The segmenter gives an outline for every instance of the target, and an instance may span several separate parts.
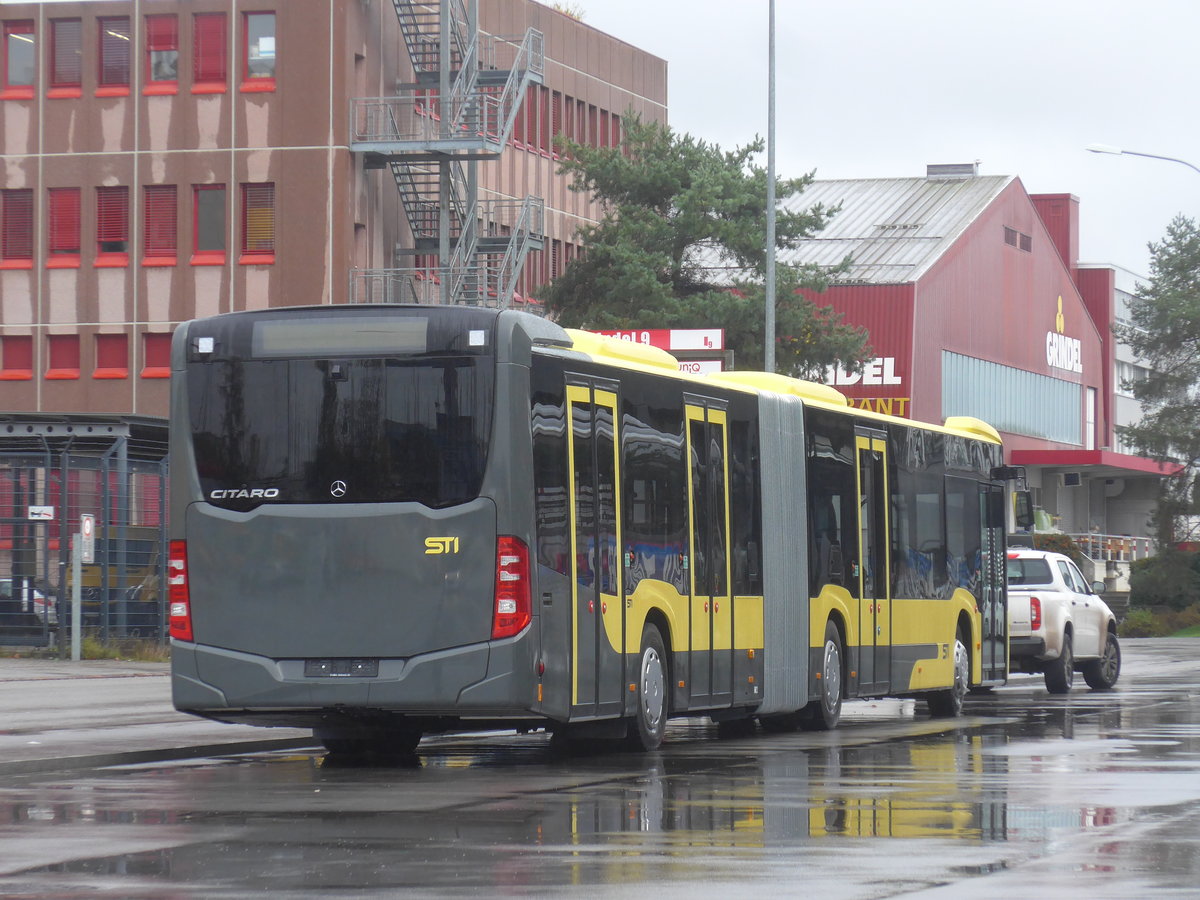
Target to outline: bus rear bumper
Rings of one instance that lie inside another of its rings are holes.
[[[303,659],[277,660],[249,653],[175,641],[171,650],[173,703],[178,710],[223,721],[308,728],[329,711],[400,714],[418,717],[536,717],[536,682],[530,667],[520,667],[529,674],[518,675],[517,659],[524,658],[522,643],[529,633],[513,639],[450,649],[407,659],[379,659],[376,677],[336,676],[305,676]]]

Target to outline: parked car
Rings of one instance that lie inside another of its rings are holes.
[[[14,579],[4,576],[0,581],[0,608],[16,616],[33,615],[38,623],[57,624],[57,614],[53,598],[48,598],[39,590],[30,586],[27,595],[17,596],[23,593],[18,589],[14,594]]]
[[[1081,671],[1087,684],[1094,689],[1111,689],[1119,677],[1121,657],[1115,615],[1099,595],[1104,586],[1101,582],[1087,583],[1075,563],[1066,555],[1047,551],[1015,549],[1008,553],[1007,564],[1010,670],[1044,673],[1046,687],[1051,693],[1062,694],[1071,691],[1075,670]]]

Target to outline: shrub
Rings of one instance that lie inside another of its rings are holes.
[[[1130,611],[1120,623],[1118,628],[1120,636],[1130,638],[1159,636],[1158,625],[1155,614],[1147,609],[1135,609]]]
[[[1130,604],[1141,607],[1164,606],[1177,611],[1185,609],[1200,600],[1200,573],[1196,568],[1198,553],[1168,549],[1152,557],[1137,562],[1131,567],[1130,586]]]

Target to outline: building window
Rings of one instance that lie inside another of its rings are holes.
[[[243,91],[270,91],[275,89],[276,59],[275,14],[270,12],[244,14],[244,32],[245,36],[243,66]]]
[[[99,86],[96,96],[122,96],[128,94],[130,79],[131,56],[130,49],[130,26],[129,17],[103,17],[98,19],[99,31]]]
[[[227,79],[227,52],[226,17],[224,13],[206,13],[193,15],[193,93],[225,92]]]
[[[80,358],[80,348],[79,335],[48,335],[47,340],[48,366],[45,376],[47,380],[70,380],[79,378]]]
[[[33,189],[0,189],[0,268],[28,268],[32,267],[33,245]]]
[[[0,99],[32,99],[36,61],[36,44],[32,20],[5,22],[3,28],[4,44],[3,48],[4,80],[0,88]]]
[[[148,332],[143,334],[143,346],[144,366],[141,372],[141,378],[170,378],[170,352],[172,335],[168,333],[154,333]]]
[[[144,188],[144,256],[143,265],[172,265],[176,264],[177,248],[177,193],[175,185],[149,185]]]
[[[33,345],[31,336],[23,335],[7,335],[0,338],[0,380],[31,380],[33,368]]]
[[[152,15],[145,18],[146,34],[146,83],[144,93],[174,94],[178,85],[179,46],[178,41],[178,20],[176,15]]]
[[[55,188],[48,191],[48,251],[47,266],[53,268],[74,268],[80,265],[80,188]]]
[[[52,98],[59,97],[81,97],[82,60],[81,19],[51,20],[50,71],[50,83],[47,96]]]
[[[194,185],[194,248],[191,262],[196,265],[219,265],[225,263],[226,245],[226,185]]]
[[[274,263],[275,240],[274,183],[247,183],[242,185],[242,242],[240,263],[261,264]]]
[[[123,266],[128,264],[128,226],[129,220],[128,197],[128,188],[124,186],[97,188],[97,266]]]
[[[97,379],[122,379],[128,377],[128,339],[125,333],[117,334],[97,334],[95,339],[96,366],[92,376]]]

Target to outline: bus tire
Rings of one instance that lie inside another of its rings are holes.
[[[949,689],[933,692],[928,695],[927,702],[931,716],[935,718],[955,718],[962,714],[964,701],[970,687],[970,657],[961,628],[956,633],[953,655],[953,682]]]
[[[636,675],[636,713],[629,729],[629,740],[634,749],[645,751],[655,751],[662,744],[668,712],[667,687],[668,683],[668,665],[663,642],[657,627],[647,623],[643,631]]]
[[[816,731],[825,731],[835,729],[839,723],[843,696],[842,658],[843,654],[840,633],[831,619],[826,625],[820,683],[820,698],[810,702],[806,708],[807,714],[801,722],[805,730]]]
[[[362,725],[355,727],[320,726],[314,729],[314,735],[323,745],[329,755],[347,758],[393,758],[410,756],[415,750],[422,736],[421,730],[407,726],[399,727]]]

